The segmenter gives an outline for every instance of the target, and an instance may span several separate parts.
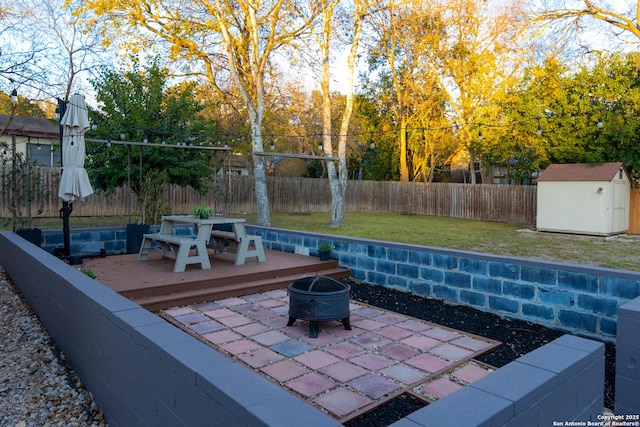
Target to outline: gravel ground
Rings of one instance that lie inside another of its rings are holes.
[[[0,266],[0,427],[87,426],[107,426],[103,416],[94,403],[91,394],[87,391],[66,361],[65,356],[53,343],[34,313],[24,301]]]

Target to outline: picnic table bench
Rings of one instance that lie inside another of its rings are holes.
[[[164,257],[175,259],[173,272],[184,272],[187,264],[200,264],[202,269],[210,269],[211,266],[207,250],[207,246],[213,222],[192,217],[193,216],[163,216],[160,231],[156,234],[144,234],[138,257],[138,260],[147,260],[150,253],[159,253]],[[172,233],[173,226],[177,223],[182,224],[192,224],[196,226],[197,232],[196,237],[179,236]]]
[[[215,217],[206,219],[201,219],[188,215],[172,215],[163,217],[159,233],[144,234],[138,257],[138,260],[147,260],[150,253],[158,253],[167,258],[175,259],[173,272],[184,272],[187,264],[200,264],[202,269],[211,269],[207,247],[211,247],[219,253],[227,251],[236,253],[235,265],[244,265],[247,258],[256,257],[260,263],[266,260],[261,237],[247,234],[244,225],[244,219]],[[196,230],[196,237],[178,236],[172,232],[175,224],[192,224]],[[227,227],[222,230],[213,230],[214,225]]]
[[[225,251],[236,253],[235,265],[241,265],[245,264],[247,258],[256,257],[259,262],[266,262],[265,254],[262,242],[261,236],[252,235],[248,235],[243,222],[235,222],[226,227],[221,227],[218,229],[212,229],[210,246],[217,252],[221,253]]]

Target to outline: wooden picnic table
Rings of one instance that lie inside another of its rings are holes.
[[[241,218],[233,218],[215,217],[202,219],[189,215],[170,215],[163,216],[159,233],[144,234],[139,254],[138,260],[147,260],[150,253],[159,253],[164,257],[175,259],[173,272],[184,272],[187,264],[200,264],[202,269],[211,269],[207,246],[212,236],[212,229],[214,225],[230,224],[233,230],[241,230],[240,235],[247,235],[243,224],[245,220]],[[177,235],[172,232],[175,225],[183,225],[188,224],[195,226],[196,237],[182,236]],[[264,253],[262,249],[262,258],[264,261]],[[238,254],[235,262],[238,264]],[[260,239],[260,248],[262,248],[262,243]]]

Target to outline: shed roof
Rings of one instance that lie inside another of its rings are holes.
[[[624,171],[623,162],[610,162],[597,165],[581,164],[553,164],[548,166],[537,179],[538,182],[543,181],[611,181],[622,167]]]
[[[13,134],[21,136],[56,138],[59,138],[59,126],[44,118],[37,118],[26,116],[12,116],[0,113],[0,131],[6,127],[8,122],[9,124],[4,134],[9,135]]]

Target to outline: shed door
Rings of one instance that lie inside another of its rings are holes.
[[[620,232],[627,231],[629,222],[629,214],[628,210],[629,196],[628,183],[621,181],[613,181],[613,217],[612,232]]]

